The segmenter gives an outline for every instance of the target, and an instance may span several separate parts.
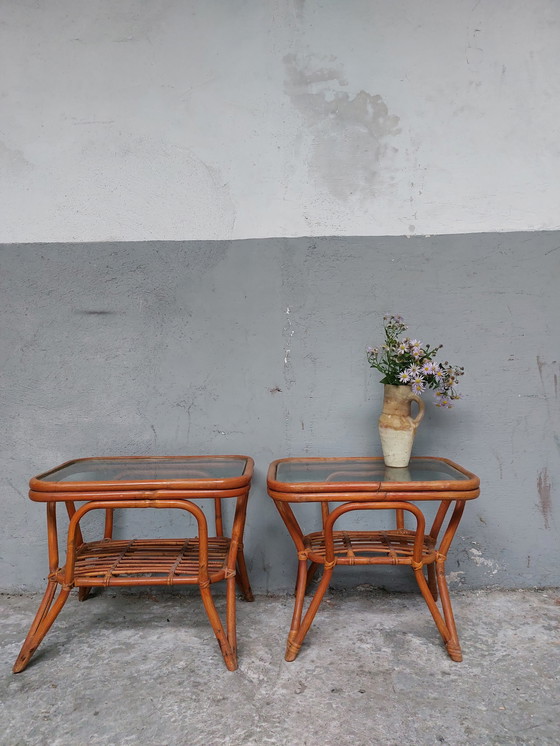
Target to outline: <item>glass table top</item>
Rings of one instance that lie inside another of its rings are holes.
[[[454,482],[469,481],[473,475],[461,471],[445,461],[423,458],[413,458],[407,468],[386,467],[382,459],[371,459],[327,459],[289,460],[278,463],[275,477],[276,481],[289,484],[298,483],[325,483],[329,482],[372,483],[388,482],[395,483],[426,482]]]
[[[40,475],[37,479],[43,482],[77,482],[160,481],[217,480],[237,478],[243,476],[247,463],[247,458],[239,456],[229,457],[187,457],[159,458],[155,457],[131,458],[82,459],[74,461]]]

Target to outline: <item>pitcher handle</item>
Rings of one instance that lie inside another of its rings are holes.
[[[413,425],[414,425],[415,430],[423,418],[425,409],[425,401],[415,394],[411,394],[410,400],[416,402],[418,406],[418,412],[415,418],[410,418]]]

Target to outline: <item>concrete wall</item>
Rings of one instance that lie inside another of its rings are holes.
[[[265,473],[270,460],[289,455],[364,455],[380,453],[376,423],[383,397],[378,374],[367,367],[364,348],[381,340],[383,312],[402,312],[414,335],[428,343],[444,343],[445,358],[465,366],[464,399],[448,412],[431,407],[418,432],[415,454],[446,455],[478,473],[483,481],[481,499],[468,505],[448,566],[455,587],[559,585],[560,550],[558,513],[559,451],[558,347],[560,232],[421,237],[278,239],[225,242],[171,242],[4,246],[1,251],[2,338],[0,462],[2,521],[1,578],[6,590],[41,586],[46,572],[44,509],[26,498],[28,477],[70,458],[92,455],[246,453],[256,458],[256,474],[248,518],[246,546],[252,580],[258,590],[287,589],[294,583],[295,555],[289,537],[265,491]],[[185,526],[175,517],[155,510],[118,517],[118,535],[180,535]],[[405,588],[409,574],[391,569],[337,575],[338,583],[370,583]]]
[[[560,197],[558,135],[560,112],[560,11],[556,0],[470,0],[188,0],[54,0],[42,2],[0,0],[1,119],[0,124],[0,242],[27,242],[118,240],[199,240],[308,235],[397,235],[558,229]]]
[[[450,455],[483,478],[483,497],[468,509],[450,569],[455,584],[517,586],[558,584],[558,331],[559,214],[560,12],[555,1],[411,0],[152,0],[54,0],[47,2],[0,0],[0,319],[1,590],[39,587],[46,573],[44,512],[26,499],[28,477],[68,458],[101,454],[250,453],[258,463],[246,538],[252,576],[257,589],[282,589],[293,585],[293,552],[284,528],[264,492],[264,474],[270,459],[287,455],[379,454],[376,426],[382,391],[365,361],[364,348],[381,340],[383,312],[401,312],[419,338],[444,343],[447,356],[466,366],[465,400],[450,412],[431,410],[419,433],[415,452]],[[182,532],[172,515],[120,517],[118,531]],[[402,582],[399,573],[390,573],[391,588]],[[371,582],[386,582],[380,570]]]

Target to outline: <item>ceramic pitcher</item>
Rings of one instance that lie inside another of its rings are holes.
[[[416,430],[424,415],[425,404],[421,398],[412,392],[411,386],[405,385],[394,385],[384,384],[384,394],[383,409],[379,419],[379,429],[384,460],[387,467],[408,467]],[[411,415],[411,402],[416,402],[419,411],[414,419]]]

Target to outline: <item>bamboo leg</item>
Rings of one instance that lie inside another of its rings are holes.
[[[112,539],[113,523],[113,509],[108,508],[105,510],[104,533],[104,539]],[[78,589],[78,600],[81,602],[85,601],[91,593],[92,587],[86,586],[80,586]],[[84,540],[79,525],[76,528],[76,540],[77,546],[81,546]],[[72,510],[68,509],[69,516],[71,519],[75,512],[74,503],[71,503],[72,507]]]
[[[76,511],[75,504],[73,501],[66,501],[65,505],[66,505],[67,512],[70,519],[72,518]],[[76,542],[77,546],[81,546],[84,542],[83,536],[79,525],[76,528]]]
[[[431,563],[427,565],[428,585],[434,601],[438,601],[438,591],[436,577],[435,564]]]
[[[54,579],[49,581],[45,594],[27,637],[24,643],[13,667],[13,672],[18,673],[24,670],[27,666],[31,658],[50,628],[63,607],[70,593],[70,588],[62,589],[53,604],[54,593],[58,584]]]
[[[78,589],[78,599],[81,603],[82,602],[86,600],[90,594],[92,587],[90,586],[80,586]]]
[[[226,584],[226,629],[227,637],[234,659],[237,659],[237,647],[236,624],[236,605],[235,582],[235,576],[227,577]]]
[[[299,560],[296,581],[294,609],[290,629],[288,636],[286,651],[286,660],[294,660],[297,654],[297,650],[292,658],[288,658],[293,641],[297,636],[301,623],[305,592],[307,575],[307,559],[303,558]]]
[[[53,580],[49,580],[47,586],[46,590],[35,617],[30,628],[26,639],[23,645],[24,648],[28,640],[33,636],[46,615],[52,603],[58,583]]]
[[[459,662],[463,659],[457,633],[445,575],[445,564],[446,556],[460,521],[465,505],[464,501],[456,501],[451,518],[448,525],[436,556],[436,565],[435,574],[445,622],[448,632],[448,636],[445,640],[448,653],[452,660]],[[441,506],[435,523],[439,521],[438,531],[446,512]]]
[[[319,567],[319,563],[311,562],[311,563],[307,571],[306,584],[305,590],[307,591]]]
[[[302,621],[298,628],[294,630],[292,621],[292,628],[289,633],[285,658],[286,661],[294,661],[298,654],[304,639],[310,627],[326,591],[329,586],[333,571],[333,566],[328,567],[326,565],[320,582]],[[296,617],[296,611],[300,596],[302,605],[305,592],[305,583],[307,575],[306,561],[301,559],[299,568],[301,575],[298,579],[298,594],[296,597],[296,607],[294,610],[294,620]]]
[[[111,539],[113,534],[114,514],[114,510],[111,508],[107,508],[105,512],[104,539]]]
[[[436,566],[436,574],[444,617],[450,636],[446,643],[448,653],[452,660],[459,662],[462,661],[462,653],[458,637],[447,584],[445,576],[445,560],[438,558]]]
[[[206,612],[219,644],[227,669],[233,671],[237,669],[237,659],[232,650],[225,633],[216,609],[214,603],[209,587],[199,586],[202,599]]]
[[[215,518],[216,536],[223,537],[223,524],[222,513],[221,498],[214,498]]]
[[[414,569],[415,577],[421,592],[433,618],[438,630],[446,645],[447,646],[452,637],[451,633],[446,624],[446,622],[442,616],[433,598],[425,578],[421,567]],[[461,658],[452,658],[455,660],[461,660]],[[448,649],[451,658],[452,656]],[[442,590],[440,585],[440,592]]]
[[[237,566],[236,581],[246,601],[250,602],[254,601],[254,598],[250,584],[242,546],[240,546],[237,553]]]

